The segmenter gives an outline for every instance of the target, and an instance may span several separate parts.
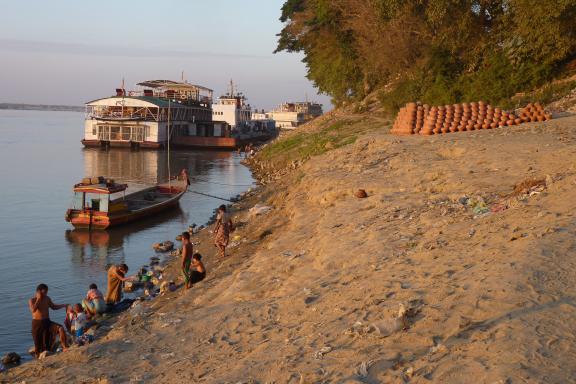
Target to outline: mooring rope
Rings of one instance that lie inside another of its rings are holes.
[[[189,192],[205,196],[221,200],[230,202],[234,202],[234,201],[220,197],[204,193],[192,190],[187,191]]]

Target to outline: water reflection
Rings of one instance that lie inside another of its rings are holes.
[[[136,233],[156,226],[162,223],[189,216],[178,206],[174,208],[136,222],[126,225],[107,230],[99,231],[91,231],[75,229],[69,229],[65,231],[65,238],[69,246],[73,264],[80,265],[83,270],[88,262],[96,265],[101,268],[105,268],[109,263],[121,263],[125,261],[123,256],[124,252],[124,243],[130,236]]]
[[[168,151],[156,151],[146,150],[136,151],[117,149],[107,151],[93,148],[88,148],[83,150],[85,176],[103,176],[115,179],[124,183],[150,186],[168,180]],[[172,176],[178,173],[182,168],[186,168],[191,176],[200,176],[207,173],[210,168],[215,167],[227,168],[234,165],[229,161],[234,155],[230,152],[215,152],[207,151],[203,152],[171,151],[170,156],[170,171]]]

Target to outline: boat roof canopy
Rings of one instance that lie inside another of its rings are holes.
[[[180,82],[169,80],[150,80],[142,82],[136,84],[139,86],[156,89],[158,88],[175,89],[189,89],[200,90],[204,91],[213,92],[213,90],[203,86],[192,84],[185,82]]]
[[[114,96],[112,97],[102,98],[90,101],[85,104],[88,106],[121,106],[123,105],[127,107],[140,106],[154,106],[163,108],[167,108],[170,104],[170,108],[186,107],[177,102],[170,102],[167,100],[156,97],[150,96]]]
[[[100,194],[111,194],[124,191],[129,187],[125,184],[119,184],[115,183],[111,184],[104,183],[96,184],[88,184],[81,183],[74,185],[74,192],[78,192]]]

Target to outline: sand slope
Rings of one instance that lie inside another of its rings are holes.
[[[383,131],[364,135],[355,143],[312,159],[283,179],[269,185],[237,206],[236,218],[244,224],[234,233],[243,239],[226,261],[218,262],[206,230],[195,239],[208,260],[209,278],[189,292],[179,291],[147,304],[140,315],[128,313],[93,345],[16,368],[1,376],[0,381],[115,383],[135,382],[200,383],[563,383],[576,380],[576,284],[576,224],[573,214],[576,203],[576,116],[543,123],[528,124],[512,128],[427,137],[392,137]],[[464,198],[482,197],[488,208],[511,206],[499,212],[484,214]],[[394,317],[401,303],[409,310],[408,330],[399,330]],[[257,203],[274,206],[273,212],[255,218],[246,210]],[[528,180],[542,180],[527,198],[522,187],[511,197],[515,186]],[[352,195],[357,188],[364,188],[370,197],[361,200]]]

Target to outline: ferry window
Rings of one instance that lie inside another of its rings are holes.
[[[122,140],[130,140],[131,136],[131,127],[122,127]]]
[[[96,126],[93,126],[92,129],[92,134],[94,137],[97,133],[97,129]]]

